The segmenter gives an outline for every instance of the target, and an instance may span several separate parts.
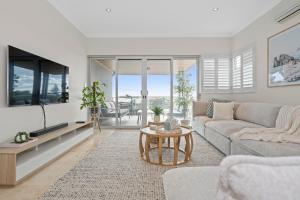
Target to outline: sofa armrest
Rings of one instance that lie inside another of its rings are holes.
[[[198,101],[193,101],[193,117],[200,115],[206,115],[207,112],[208,102]]]

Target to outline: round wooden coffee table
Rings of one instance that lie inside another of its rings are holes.
[[[193,143],[192,130],[182,127],[181,128],[181,133],[157,133],[156,130],[150,130],[149,126],[144,128],[140,129],[139,147],[140,151],[140,155],[142,159],[150,163],[155,164],[167,166],[176,166],[176,165],[185,163],[191,159],[191,156],[193,148]],[[173,149],[174,151],[173,162],[163,162],[163,158],[162,151],[163,148],[168,149]],[[150,156],[149,154],[152,149],[158,149],[158,162],[150,160]],[[181,149],[180,146],[181,137],[184,137],[185,141],[185,145],[184,149]],[[151,142],[155,137],[158,141],[158,145],[151,147]],[[184,159],[180,160],[178,158],[179,151],[183,153],[184,155]],[[163,146],[163,140],[167,137],[168,141],[168,142],[167,146]],[[173,145],[172,146],[171,141],[173,141]]]

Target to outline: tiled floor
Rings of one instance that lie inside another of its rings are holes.
[[[96,145],[100,143],[106,137],[113,133],[114,130],[103,129],[101,133],[97,130],[95,130],[95,134],[87,140],[74,148],[52,163],[21,183],[14,187],[0,187],[0,200],[35,200],[49,188],[49,186],[62,176],[68,171],[91,150],[96,147]]]

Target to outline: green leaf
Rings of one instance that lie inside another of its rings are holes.
[[[81,100],[82,102],[80,108],[81,109],[91,107],[98,107],[101,105],[105,105],[105,94],[102,87],[100,87],[100,83],[97,81],[96,81],[92,83],[92,86],[88,86],[83,88],[82,92],[82,96]],[[104,84],[103,85],[104,87]]]

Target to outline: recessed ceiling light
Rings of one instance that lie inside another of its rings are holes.
[[[213,8],[212,9],[213,12],[218,12],[219,10],[219,8],[217,7]]]
[[[104,10],[108,13],[111,13],[111,8],[107,8]]]

